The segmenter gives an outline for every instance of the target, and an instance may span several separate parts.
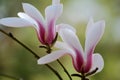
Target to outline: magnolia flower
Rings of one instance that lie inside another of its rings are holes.
[[[0,19],[0,24],[7,26],[14,27],[21,27],[32,26],[36,29],[39,41],[43,44],[46,45],[51,45],[54,39],[55,39],[56,33],[56,27],[55,25],[56,21],[61,14],[63,9],[63,5],[61,3],[60,5],[60,0],[52,0],[52,5],[48,6],[45,10],[45,21],[41,13],[32,5],[27,3],[23,3],[22,6],[23,4],[23,8],[24,12],[19,12],[18,15],[19,17],[6,18]]]
[[[59,50],[55,51],[50,54],[47,55],[43,57],[38,60],[38,64],[46,64],[55,60],[59,58],[64,55],[68,54],[72,57],[74,68],[75,68],[77,72],[83,73],[85,73],[83,74],[88,73],[95,70],[97,67],[98,69],[96,73],[101,71],[102,70],[104,66],[104,62],[102,56],[98,53],[93,54],[95,48],[97,44],[101,38],[104,32],[105,24],[105,22],[103,21],[99,21],[95,23],[94,24],[93,19],[90,19],[88,25],[87,24],[86,35],[85,46],[85,48],[84,52],[83,49],[79,40],[78,39],[77,35],[75,34],[75,30],[64,28],[64,29],[62,28],[60,29],[59,34],[61,37],[63,41],[64,42],[57,41],[55,45],[53,45],[61,50]]]

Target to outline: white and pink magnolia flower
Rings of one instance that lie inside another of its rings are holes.
[[[75,68],[77,72],[84,73],[88,73],[95,70],[97,67],[98,69],[96,73],[101,71],[102,70],[104,66],[104,62],[102,56],[98,53],[93,54],[94,52],[94,50],[97,44],[101,38],[104,32],[105,24],[105,22],[103,21],[99,21],[94,23],[92,18],[91,20],[90,18],[88,25],[87,24],[86,35],[85,45],[85,49],[83,52],[83,49],[79,40],[78,39],[77,34],[76,36],[75,30],[66,28],[63,29],[63,28],[60,29],[59,34],[61,37],[63,41],[64,42],[57,41],[55,45],[55,47],[59,48],[60,50],[55,51],[50,54],[47,55],[43,57],[38,60],[38,64],[46,64],[55,60],[59,58],[64,55],[68,54],[72,57],[74,68]],[[60,26],[62,25],[57,25]],[[69,25],[64,25],[67,26]]]
[[[52,0],[52,5],[48,6],[45,10],[45,20],[43,17],[41,13],[42,12],[39,12],[33,5],[26,3],[21,4],[23,5],[24,12],[19,12],[18,15],[20,17],[12,17],[0,19],[0,24],[7,26],[14,27],[21,27],[32,26],[36,29],[39,41],[43,44],[45,45],[49,45],[53,43],[52,42],[54,39],[56,35],[56,24],[55,26],[56,21],[59,17],[61,14],[63,9],[63,5],[61,3],[60,5],[60,0]]]

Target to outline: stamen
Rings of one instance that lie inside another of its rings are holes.
[[[86,78],[86,76],[78,74],[73,74],[70,76],[79,77],[82,79],[80,80],[88,80],[90,79]]]
[[[55,38],[52,42],[51,47],[54,45],[57,40],[58,36],[58,32],[57,31]]]
[[[73,74],[70,76],[78,77],[82,78],[82,75],[78,74]]]
[[[84,76],[89,76],[97,72],[98,68],[97,68],[91,72],[88,73]]]
[[[39,48],[45,48],[46,49],[48,47],[44,46],[39,46]]]

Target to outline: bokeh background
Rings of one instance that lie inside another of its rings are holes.
[[[106,21],[106,27],[104,35],[101,40],[97,46],[95,50],[95,52],[99,52],[103,56],[105,63],[104,69],[99,73],[94,76],[91,77],[91,80],[120,80],[119,72],[120,72],[120,21],[120,0],[61,0],[61,3],[63,3],[64,7],[63,13],[57,22],[57,24],[62,23],[67,23],[73,26],[77,29],[77,34],[83,46],[84,46],[85,36],[85,31],[88,20],[92,15],[95,21],[104,20]],[[20,78],[19,77],[23,78],[23,80],[58,80],[57,78],[46,66],[37,64],[37,60],[35,58],[32,54],[17,43],[5,35],[0,32],[0,74],[6,74]],[[32,4],[33,5],[38,9],[40,10],[44,17],[44,10],[47,6],[51,4],[52,0],[0,0],[0,18],[9,17],[13,17],[17,16],[17,13],[23,11],[22,6],[23,2]],[[13,33],[15,37],[25,44],[34,51],[40,56],[42,56],[46,55],[46,54],[44,49],[41,49],[37,46],[41,45],[37,38],[36,32],[35,31],[32,27],[20,28],[11,28],[0,26],[0,28],[6,31],[7,32],[11,32]],[[61,58],[60,59],[60,60],[71,74],[74,73],[78,73],[74,70],[70,56],[65,56]],[[64,80],[69,80],[64,72],[57,62],[50,63],[50,65],[56,69],[64,78]],[[4,76],[0,76],[0,80],[14,80],[4,77]],[[74,77],[73,80],[81,80],[78,78]]]

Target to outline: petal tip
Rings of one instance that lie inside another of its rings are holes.
[[[22,3],[23,8],[27,3]]]
[[[105,26],[105,20],[101,20],[100,23],[99,23],[103,30],[104,32]]]
[[[23,12],[18,12],[17,14],[19,17],[22,13]]]
[[[22,3],[23,9],[25,9],[31,7],[32,5],[28,3]]]
[[[93,17],[91,16],[90,15],[89,21],[94,21]]]
[[[60,4],[60,0],[52,0],[52,5]]]
[[[41,60],[40,58],[38,61],[37,59],[37,64],[41,64],[40,65],[44,64]]]
[[[57,28],[57,32],[59,32],[63,29],[68,29],[74,32],[75,33],[76,33],[76,29],[73,27],[71,25],[62,23],[63,24],[60,24],[56,26]]]
[[[24,3],[24,1],[22,4],[23,6],[28,5],[28,3]]]
[[[101,20],[102,25],[105,26],[105,20]]]

